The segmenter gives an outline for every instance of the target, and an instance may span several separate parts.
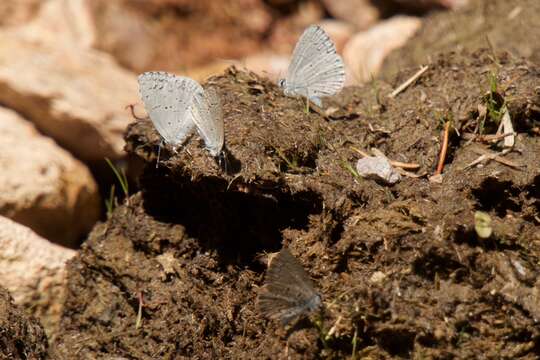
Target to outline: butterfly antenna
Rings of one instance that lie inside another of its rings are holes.
[[[163,142],[162,140],[158,146],[158,152],[156,165],[156,169],[158,168],[159,164],[160,155],[162,144],[163,146]]]
[[[132,117],[136,120],[141,121],[146,119],[145,117],[141,117],[135,114],[135,104],[130,104],[126,106],[125,109],[128,109],[129,107]]]

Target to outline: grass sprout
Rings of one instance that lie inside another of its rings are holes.
[[[115,184],[113,184],[110,189],[109,198],[105,200],[105,204],[106,208],[107,218],[110,218],[114,209],[117,205],[117,200],[115,196]]]
[[[126,173],[123,169],[119,169],[114,165],[110,159],[106,158],[104,159],[112,170],[119,183],[127,203],[129,204],[129,185]],[[111,214],[114,209],[118,203],[115,194],[115,188],[114,183],[111,187],[109,198],[105,202],[107,210],[107,214]]]
[[[499,89],[497,77],[496,73],[490,72],[488,75],[489,90],[487,94],[484,98],[484,101],[486,106],[487,116],[483,119],[481,121],[479,125],[479,134],[485,134],[488,128],[497,127],[501,121],[503,115],[506,108],[506,102],[503,96],[500,95],[498,91]]]

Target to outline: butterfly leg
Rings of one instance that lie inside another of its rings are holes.
[[[310,101],[309,97],[306,97],[306,104],[305,111],[306,115],[309,114],[310,106],[309,107]]]
[[[309,113],[309,89],[307,89],[306,100],[306,115],[310,114]]]
[[[157,169],[159,165],[159,161],[160,157],[161,148],[163,145],[163,140],[161,140],[160,144],[158,146],[158,152],[156,164],[156,169]]]

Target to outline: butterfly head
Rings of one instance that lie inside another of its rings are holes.
[[[285,89],[286,87],[286,79],[283,78],[278,80],[277,84],[280,88]]]

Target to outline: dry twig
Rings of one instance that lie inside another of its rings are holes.
[[[388,159],[391,165],[398,168],[405,169],[414,170],[420,168],[420,165],[415,163],[406,163],[392,160]],[[364,157],[367,157],[372,156],[367,153],[355,147],[351,146],[349,147]]]
[[[403,91],[409,86],[413,83],[423,74],[428,70],[428,66],[422,66],[421,69],[410,78],[393,91],[388,97],[393,98]]]
[[[450,123],[448,120],[445,124],[445,126],[443,136],[443,140],[440,153],[438,164],[436,171],[434,175],[441,175],[443,170],[448,148],[449,135]]]
[[[498,162],[504,165],[520,170],[524,166],[516,163],[502,157],[511,151],[510,149],[506,149],[498,153],[491,152],[487,150],[480,148],[474,148],[471,150],[481,156],[466,166],[464,169],[466,169],[478,164],[484,161],[488,161],[493,160]]]

